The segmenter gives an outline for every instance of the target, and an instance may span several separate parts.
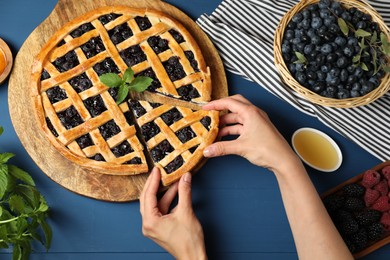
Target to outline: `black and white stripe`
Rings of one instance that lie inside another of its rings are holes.
[[[210,16],[204,14],[196,21],[209,36],[216,46],[224,62],[226,69],[247,79],[257,83],[270,92],[306,114],[317,117],[323,123],[353,141],[382,161],[390,160],[390,92],[369,105],[346,109],[324,107],[313,104],[300,96],[290,88],[284,86],[274,65],[273,46],[274,33],[280,20],[287,11],[297,4],[298,0],[224,0]],[[390,23],[390,0],[370,0],[369,2],[382,16],[388,26]]]

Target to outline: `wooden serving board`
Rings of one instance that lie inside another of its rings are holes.
[[[66,23],[86,12],[102,6],[113,5],[125,5],[133,7],[154,9],[162,11],[182,23],[195,39],[201,48],[207,64],[211,70],[213,86],[212,98],[215,99],[228,96],[228,90],[226,77],[223,65],[218,53],[210,40],[191,18],[175,7],[160,0],[134,0],[130,1],[114,0],[96,0],[92,1],[66,0],[59,0],[53,11],[46,20],[35,29],[27,39],[17,55],[12,73],[9,82],[9,95],[8,100],[11,119],[16,132],[23,145],[29,154],[42,171],[55,182],[75,193],[100,200],[119,202],[131,201],[138,199],[148,174],[133,176],[117,176],[102,174],[98,172],[85,169],[67,160],[51,145],[38,126],[37,121],[32,111],[33,107],[29,86],[30,74],[33,58],[54,33]],[[21,93],[25,94],[25,98],[21,100]]]

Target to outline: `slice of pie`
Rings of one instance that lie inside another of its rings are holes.
[[[130,175],[148,172],[154,164],[162,170],[162,184],[167,185],[178,179],[184,173],[193,169],[202,159],[202,150],[216,139],[218,128],[218,112],[197,110],[176,106],[174,101],[162,104],[152,103],[140,100],[131,100],[116,104],[117,88],[107,88],[98,78],[105,73],[116,73],[121,75],[129,66],[135,72],[135,76],[141,75],[154,79],[147,91],[190,102],[205,102],[211,99],[211,86],[210,71],[197,44],[185,28],[175,20],[158,11],[117,6],[99,8],[74,19],[56,32],[35,58],[32,69],[32,95],[38,120],[44,132],[56,149],[70,161],[103,174],[120,175]]]

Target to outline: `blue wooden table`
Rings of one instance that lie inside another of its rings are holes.
[[[254,166],[245,160],[234,156],[229,156],[209,160],[199,173],[195,176],[193,184],[193,202],[195,211],[204,228],[207,249],[210,259],[297,259],[296,251],[275,178],[269,171]],[[39,243],[34,244],[35,252],[31,255],[31,259],[167,259],[173,259],[164,250],[142,235],[139,202],[123,203],[111,203],[99,201],[75,194],[63,188],[52,181],[36,166],[19,141],[11,123],[7,98],[8,85],[6,81],[0,87],[0,123],[5,129],[5,133],[0,138],[0,152],[11,152],[17,155],[11,162],[29,172],[35,180],[38,188],[46,198],[51,208],[51,213],[49,222],[53,229],[52,247],[48,253]],[[316,120],[300,112],[267,92],[260,86],[227,72],[230,94],[242,94],[267,112],[286,139],[290,140],[293,132],[300,127],[312,127],[322,130],[333,138],[340,145],[344,158],[342,166],[335,173],[322,173],[307,167],[309,173],[319,192],[319,194],[379,163],[377,159],[361,148]],[[21,0],[9,1],[1,0],[0,5],[0,35],[10,46],[15,56],[30,32],[46,18],[56,4],[56,0]],[[204,13],[210,14],[222,0],[195,0],[191,1],[167,0],[195,19]],[[364,259],[389,259],[390,246],[386,246],[369,255]],[[0,259],[11,259],[10,251],[1,251]],[[20,102],[29,97],[24,93],[20,93]]]

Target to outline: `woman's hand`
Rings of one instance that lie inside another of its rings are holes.
[[[204,157],[213,157],[230,154],[235,154],[243,157],[247,159],[252,163],[256,165],[268,168],[276,172],[278,167],[286,164],[284,162],[297,161],[297,157],[289,145],[272,123],[265,112],[261,110],[252,104],[246,99],[240,95],[237,95],[210,102],[202,108],[206,110],[228,110],[231,112],[220,117],[220,127],[219,136],[222,137],[230,135],[239,135],[237,139],[230,141],[223,141],[217,142],[211,145],[204,150]]]
[[[157,194],[160,182],[160,171],[156,166],[152,171],[145,185],[140,197],[140,210],[142,217],[142,230],[144,235],[151,239],[165,249],[177,259],[206,259],[203,231],[201,226],[193,211],[192,205],[191,186],[191,174],[187,173],[181,177],[180,181],[172,185],[159,201],[157,199]],[[169,212],[170,206],[177,193],[179,197],[177,206]]]

